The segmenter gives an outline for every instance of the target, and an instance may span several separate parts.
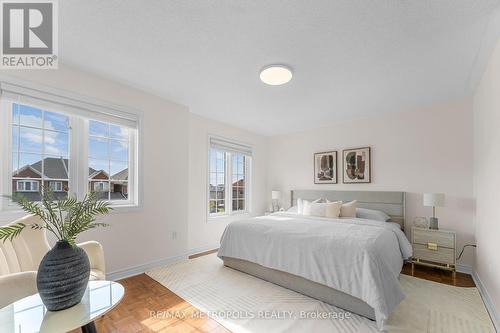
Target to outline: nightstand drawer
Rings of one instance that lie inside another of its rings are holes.
[[[438,245],[438,247],[443,247],[453,249],[455,246],[455,237],[454,233],[442,232],[437,232],[432,230],[426,229],[414,228],[412,229],[413,235],[412,234],[413,243],[421,244],[426,246],[429,243],[434,243]]]
[[[417,244],[413,244],[413,259],[420,259],[439,263],[448,264],[455,264],[455,254],[453,248],[447,248],[438,246],[436,250],[432,250],[427,247],[427,245]]]

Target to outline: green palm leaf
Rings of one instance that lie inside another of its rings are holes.
[[[95,221],[98,216],[108,214],[112,209],[108,201],[99,200],[99,193],[91,193],[87,195],[80,201],[75,197],[71,196],[55,201],[52,190],[42,188],[41,193],[42,198],[40,202],[32,202],[22,195],[17,194],[11,197],[25,212],[39,217],[44,222],[41,224],[35,224],[31,225],[31,229],[46,229],[55,235],[58,240],[64,240],[69,242],[70,244],[75,245],[77,236],[83,232],[98,227],[105,227],[109,224]],[[23,222],[4,227],[0,227],[0,240],[11,240],[18,236],[26,226]]]

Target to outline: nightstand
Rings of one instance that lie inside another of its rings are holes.
[[[412,266],[412,271],[415,264],[439,268],[451,271],[455,274],[456,266],[456,234],[454,231],[446,230],[436,230],[416,227],[412,227],[411,241],[413,249]]]

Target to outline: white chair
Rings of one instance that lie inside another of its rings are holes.
[[[45,230],[35,230],[27,227],[12,241],[0,242],[0,308],[1,308],[17,300],[36,293],[36,272],[43,257],[50,249]],[[105,280],[105,265],[103,249],[99,242],[92,241],[81,243],[77,245],[85,250],[89,258],[91,270],[90,275],[90,280]],[[17,220],[11,223],[13,224],[21,222],[25,224],[42,223],[38,217],[29,215]]]

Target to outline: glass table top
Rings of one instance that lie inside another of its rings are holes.
[[[80,303],[68,309],[55,312],[47,311],[38,294],[26,297],[0,309],[0,332],[5,333],[52,333],[65,332],[85,325],[114,308],[121,300],[124,294],[124,289],[122,285],[118,283],[110,281],[89,281],[87,289]]]

